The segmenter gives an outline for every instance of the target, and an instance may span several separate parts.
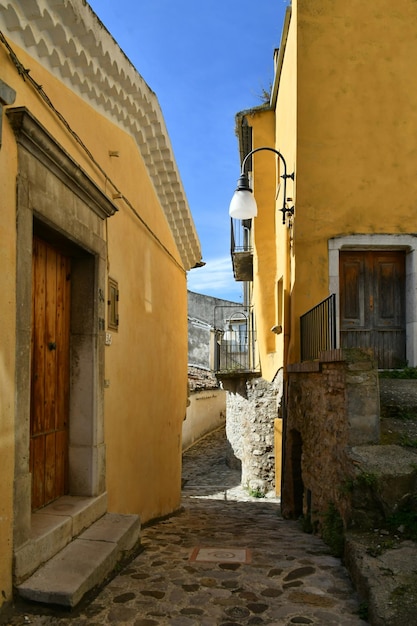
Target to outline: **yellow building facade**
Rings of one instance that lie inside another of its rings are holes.
[[[414,140],[417,123],[417,95],[410,82],[417,50],[417,5],[411,0],[400,0],[394,6],[386,0],[377,3],[294,0],[286,13],[280,47],[274,54],[274,79],[269,103],[236,115],[241,157],[264,145],[280,152],[295,180],[287,179],[286,199],[283,195],[283,162],[279,156],[263,150],[253,154],[248,169],[259,214],[250,223],[254,277],[246,286],[247,302],[254,310],[261,376],[271,382],[289,365],[317,358],[321,350],[356,347],[373,349],[380,369],[417,366],[417,240],[415,226],[417,183],[414,173],[417,154]],[[279,435],[275,445],[279,465]],[[288,210],[282,224],[282,205]]]
[[[2,119],[0,157],[0,200],[2,223],[0,230],[3,306],[0,347],[1,390],[0,451],[0,604],[12,598],[13,562],[19,564],[19,550],[30,548],[34,515],[52,502],[77,498],[95,503],[101,513],[138,514],[143,522],[176,511],[181,497],[181,430],[187,404],[187,271],[201,260],[200,246],[157,98],[85,2],[39,0],[33,3],[5,1],[0,8],[0,98]]]
[[[364,8],[362,3],[322,2],[313,4],[297,0],[287,12],[280,49],[275,52],[275,75],[270,104],[237,115],[242,151],[269,145],[285,156],[288,170],[295,173],[295,181],[288,180],[286,206],[295,212],[286,214],[285,225],[281,224],[282,188],[282,162],[269,152],[253,154],[253,188],[259,212],[252,226],[254,249],[254,278],[250,293],[257,310],[257,326],[263,374],[270,381],[280,366],[300,361],[299,317],[331,294],[336,293],[339,318],[341,313],[341,287],[348,288],[349,268],[341,266],[345,276],[340,275],[340,258],[343,252],[403,252],[404,284],[402,313],[403,325],[403,359],[399,358],[396,364],[415,365],[417,360],[415,329],[416,308],[413,290],[415,273],[413,220],[415,208],[416,185],[413,175],[415,151],[413,137],[416,124],[416,95],[408,86],[415,43],[415,3],[403,0],[394,11],[388,11],[390,5]],[[380,284],[375,289],[389,288],[388,261],[383,261],[375,275],[363,278],[373,284],[379,271]],[[283,320],[283,332],[272,341],[267,332]],[[376,309],[379,292],[368,293],[367,306]],[[343,341],[343,320],[338,319],[338,347]],[[252,130],[245,146],[243,129]],[[366,318],[365,303],[361,302],[360,316]],[[380,302],[380,318],[389,316]],[[362,274],[369,271],[358,256]],[[366,319],[377,331],[378,321]],[[358,321],[351,316],[353,327]]]

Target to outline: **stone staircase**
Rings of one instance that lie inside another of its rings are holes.
[[[120,515],[106,512],[107,504],[105,495],[95,498],[63,497],[32,515],[31,538],[15,554],[15,585],[17,593],[27,600],[72,608],[78,604],[85,594],[103,582],[110,574],[117,564],[135,548],[140,539],[140,521],[138,515]]]
[[[374,446],[360,446],[352,448],[351,457],[356,469],[356,475],[352,483],[352,526],[361,530],[371,530],[384,528],[391,523],[391,519],[396,515],[400,517],[400,513],[410,510],[415,506],[417,516],[417,450],[405,448],[397,445],[378,445]]]
[[[368,619],[371,626],[399,626],[414,623],[417,609],[417,387],[417,380],[380,379],[381,435],[380,445],[352,447],[351,456],[355,474],[351,482],[351,527],[345,535],[345,561],[356,588],[368,606]]]
[[[379,380],[380,390],[380,445],[365,445],[352,448],[351,456],[356,475],[352,482],[352,504],[353,526],[365,529],[380,527],[397,512],[406,506],[412,500],[417,498],[417,380],[395,379],[383,379]]]

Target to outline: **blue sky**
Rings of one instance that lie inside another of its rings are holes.
[[[268,90],[273,77],[273,50],[279,46],[287,0],[205,0],[88,0],[91,6],[158,98],[164,117],[188,201],[201,243],[205,267],[189,271],[188,288],[195,292],[237,301],[242,300],[242,285],[233,280],[230,256],[230,227],[228,208],[240,170],[237,138],[235,134],[235,113],[261,104],[262,90]]]

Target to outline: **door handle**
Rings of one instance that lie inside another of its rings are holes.
[[[369,299],[369,303],[370,309],[372,312],[374,308],[374,298],[372,294]]]

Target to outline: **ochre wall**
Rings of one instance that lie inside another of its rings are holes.
[[[96,159],[154,233],[154,238],[122,200],[114,200],[120,210],[103,225],[103,236],[108,242],[108,272],[118,283],[120,292],[119,313],[120,323],[118,332],[112,332],[112,344],[105,349],[105,377],[110,385],[105,390],[105,439],[107,450],[107,485],[109,510],[121,513],[139,513],[143,522],[175,510],[180,504],[181,474],[181,429],[187,403],[187,304],[186,277],[174,240],[139,151],[132,137],[84,102],[16,45],[11,44],[24,66],[30,68],[31,75],[43,88],[55,106],[85,143]],[[1,370],[2,429],[0,463],[1,475],[0,555],[0,590],[10,591],[12,540],[11,526],[12,510],[11,486],[13,481],[15,286],[16,175],[17,161],[15,139],[5,114],[3,120],[3,146],[0,152],[1,171],[7,171],[7,177],[0,176],[0,197],[2,212],[2,227],[0,231],[0,253],[4,269],[2,283],[4,302],[8,303],[3,312],[0,366]],[[112,188],[29,84],[19,76],[3,47],[0,51],[1,79],[18,92],[14,106],[25,106],[111,198]],[[120,157],[109,157],[110,150],[119,152]]]
[[[293,0],[286,41],[282,42],[283,64],[276,71],[277,94],[272,103],[272,110],[260,107],[244,115],[253,132],[253,149],[263,145],[273,146],[285,156],[289,173],[295,170],[295,183],[289,180],[287,187],[288,206],[296,205],[294,219],[287,218],[285,227],[281,222],[282,184],[276,196],[274,221],[272,201],[275,190],[275,162],[269,153],[254,154],[254,189],[258,206],[258,216],[254,221],[254,276],[252,293],[256,311],[259,350],[263,377],[271,381],[280,366],[300,360],[299,332],[300,316],[329,295],[328,241],[332,238],[357,234],[398,234],[415,232],[417,181],[415,174],[417,113],[417,92],[411,88],[417,49],[417,3],[413,0],[399,0],[394,7],[389,0],[369,4],[358,0],[347,3],[343,0]],[[283,319],[283,334],[272,338],[269,329]],[[283,312],[278,311],[277,285],[282,280]],[[271,117],[275,118],[275,128],[271,124]],[[270,244],[275,236],[275,248]]]
[[[271,381],[276,371],[275,362],[275,336],[270,330],[275,323],[276,315],[275,306],[276,254],[274,236],[276,227],[275,218],[275,199],[277,184],[277,156],[269,151],[260,151],[252,156],[254,177],[253,182],[253,189],[258,207],[258,216],[252,221],[254,248],[253,273],[253,287],[252,296],[256,314],[256,331],[263,378]],[[274,113],[269,110],[261,110],[250,115],[248,121],[252,128],[252,148],[266,147],[274,147]]]
[[[289,26],[286,43],[284,60],[279,78],[279,87],[276,100],[273,104],[275,112],[275,137],[276,147],[283,155],[286,161],[288,174],[294,173],[297,181],[296,161],[297,157],[297,85],[295,69],[297,60],[297,31],[296,26],[297,6],[292,8],[292,16]],[[276,206],[277,212],[276,250],[277,258],[277,282],[282,277],[283,287],[282,317],[283,323],[283,334],[278,337],[282,344],[279,364],[281,368],[287,361],[288,350],[291,334],[295,331],[291,316],[291,308],[294,268],[294,255],[293,238],[294,220],[287,214],[286,223],[282,225],[282,215],[278,210],[282,207],[283,199],[281,194]],[[297,204],[297,195],[296,186],[293,180],[287,179],[287,206],[292,207]]]
[[[258,217],[253,220],[254,240],[255,244],[254,259],[253,301],[255,306],[258,342],[263,377],[271,382],[284,364],[290,332],[289,303],[292,285],[291,272],[293,272],[292,233],[292,220],[287,217],[285,226],[282,222],[283,192],[283,182],[281,177],[284,172],[282,160],[271,152],[260,152],[254,155],[254,190],[258,206]],[[280,151],[286,162],[288,175],[294,172],[296,156],[296,78],[294,70],[296,59],[296,31],[291,22],[286,48],[285,63],[282,69],[278,98],[272,109],[259,109],[247,116],[247,120],[252,129],[253,147],[268,146]],[[295,189],[292,179],[287,179],[287,204],[290,208],[295,200]],[[279,334],[271,333],[271,327],[282,324],[283,332]],[[278,294],[280,280],[282,294]]]
[[[322,0],[313,3],[308,0],[297,0],[294,4],[298,18],[297,49],[297,144],[296,213],[294,223],[294,250],[297,260],[292,288],[292,324],[298,324],[298,317],[328,295],[328,263],[327,242],[330,237],[355,233],[396,233],[415,232],[417,181],[415,174],[417,113],[417,93],[412,84],[417,54],[417,4],[412,0],[397,0],[395,6],[388,0],[364,3],[360,0]],[[299,360],[298,333],[294,333],[288,361]],[[287,57],[285,62],[295,69],[293,61]]]
[[[179,507],[181,478],[181,430],[186,411],[187,389],[187,309],[185,276],[146,234],[135,232],[134,220],[127,216],[117,220],[109,231],[110,276],[118,281],[120,293],[119,308],[119,331],[112,333],[112,344],[105,349],[105,378],[110,382],[105,392],[105,438],[107,449],[107,485],[110,511],[122,513],[140,512],[142,522],[166,514]],[[117,244],[117,239],[129,250],[133,248],[134,253],[125,261]]]

